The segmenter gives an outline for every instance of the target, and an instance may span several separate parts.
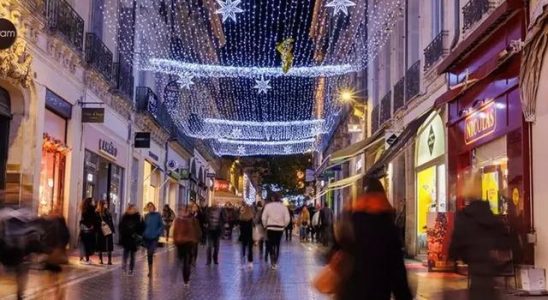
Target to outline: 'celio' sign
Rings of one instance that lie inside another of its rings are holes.
[[[489,135],[495,131],[496,127],[496,107],[494,102],[490,102],[490,103],[484,106],[484,107],[468,116],[465,120],[465,130],[464,134],[465,138],[465,143],[468,144],[472,143],[484,137]]]

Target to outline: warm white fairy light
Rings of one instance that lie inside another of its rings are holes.
[[[217,0],[217,2],[220,6],[220,7],[216,12],[217,14],[221,14],[223,22],[230,18],[231,19],[235,22],[236,22],[236,13],[241,13],[245,11],[238,7],[240,5],[241,1],[242,0],[225,0],[224,2],[221,0]]]
[[[345,13],[343,14],[348,15],[348,8],[357,5],[353,2],[348,0],[331,0],[333,1],[328,3],[324,6],[333,8],[333,16],[335,16],[340,12]]]

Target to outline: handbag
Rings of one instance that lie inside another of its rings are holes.
[[[341,250],[334,253],[329,262],[318,274],[313,280],[312,284],[320,293],[328,295],[336,293],[340,288],[343,278],[342,272],[344,267],[343,264],[345,254]]]
[[[101,229],[103,236],[107,236],[112,235],[112,231],[109,225],[103,220],[102,215],[101,218]]]

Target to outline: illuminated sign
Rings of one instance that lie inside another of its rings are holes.
[[[214,190],[217,191],[221,191],[230,192],[230,182],[229,182],[225,180],[215,179],[214,186]]]
[[[118,150],[114,144],[113,142],[107,141],[100,139],[99,142],[99,151],[104,154],[114,159],[117,157]]]
[[[496,107],[494,102],[491,102],[479,110],[475,112],[468,116],[465,120],[464,136],[466,145],[472,143],[484,137],[489,135],[495,131],[496,127]]]

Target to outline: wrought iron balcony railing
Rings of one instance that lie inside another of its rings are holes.
[[[121,54],[119,56],[119,61],[116,63],[114,63],[114,76],[115,86],[118,91],[129,99],[133,99],[134,89],[134,82],[133,69],[131,65],[127,59]]]
[[[471,0],[462,8],[463,16],[463,34],[470,29],[478,22],[483,18],[486,13],[496,6],[498,0]]]
[[[372,133],[374,133],[378,130],[380,126],[379,121],[379,110],[380,104],[379,106],[378,104],[374,106],[371,112],[371,123]]]
[[[403,107],[405,103],[405,77],[402,77],[395,85],[393,91],[394,94],[393,99],[393,111],[395,112],[399,109]]]
[[[84,20],[70,5],[66,0],[45,0],[45,14],[48,30],[54,33],[58,33],[70,44],[72,48],[81,53],[83,49],[84,27]]]
[[[380,123],[381,125],[385,123],[387,121],[391,119],[392,115],[392,92],[390,91],[381,99],[380,106]]]
[[[93,33],[86,33],[86,42],[85,61],[96,70],[103,75],[106,80],[110,82],[112,81],[113,73],[113,54],[97,35]]]
[[[158,124],[167,131],[171,133],[172,128],[174,123],[166,107],[160,100],[160,99],[150,88],[141,86],[136,88],[136,108],[138,112],[143,113],[149,113]]]
[[[420,90],[420,61],[416,61],[406,72],[405,77],[405,101],[406,103],[414,97],[419,94]]]
[[[180,145],[191,153],[192,153],[194,148],[195,148],[195,144],[192,138],[191,138],[186,135],[177,127],[175,123],[173,123],[171,130],[171,139],[175,141]]]
[[[446,46],[446,40],[448,36],[448,31],[441,31],[425,49],[424,51],[425,61],[424,68],[426,72],[428,70],[445,55],[447,54],[448,50]]]

